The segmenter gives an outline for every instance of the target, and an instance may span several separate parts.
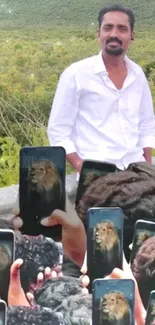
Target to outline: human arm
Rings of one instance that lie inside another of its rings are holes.
[[[152,159],[152,148],[155,148],[155,118],[153,106],[152,98],[148,82],[147,81],[145,75],[144,78],[143,87],[143,91],[140,109],[139,130],[139,146],[143,149],[145,158],[148,163],[151,163]]]
[[[74,143],[71,138],[72,136],[72,131],[77,117],[78,111],[78,100],[76,83],[75,76],[75,72],[72,64],[71,66],[64,71],[60,77],[60,79],[56,91],[49,119],[47,132],[51,147],[52,146],[61,146],[65,149],[68,162],[72,165],[72,167],[78,171],[81,171],[82,161],[78,155]]]
[[[145,160],[149,163],[152,163],[152,148],[145,148],[143,149],[144,151],[144,156]]]
[[[74,169],[78,172],[80,172],[82,167],[83,162],[81,158],[80,158],[76,152],[66,155],[67,160]]]

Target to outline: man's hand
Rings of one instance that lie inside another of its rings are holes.
[[[55,210],[50,216],[46,218],[41,220],[41,225],[45,226],[46,227],[50,227],[54,226],[58,224],[62,225],[62,241],[64,249],[64,255],[65,255],[75,262],[75,263],[81,267],[83,263],[84,258],[86,249],[86,236],[85,229],[82,222],[78,216],[75,210],[70,202],[68,198],[66,198],[66,211],[68,212],[64,212],[60,210]]]
[[[123,257],[123,270],[121,270],[117,268],[114,269],[110,275],[104,278],[105,280],[108,279],[130,279],[134,280],[135,284],[135,315],[136,325],[145,325],[146,313],[146,311],[143,305],[140,295],[137,283],[127,262],[124,256]],[[87,275],[86,276],[87,270],[87,253],[86,251],[84,261],[81,270],[82,274],[83,272],[82,278],[82,282],[85,283],[85,287],[87,287],[89,283],[89,279]]]
[[[8,304],[9,306],[13,305],[24,306],[30,306],[30,305],[26,297],[23,289],[21,285],[20,276],[20,269],[23,263],[23,260],[21,259],[17,259],[12,265],[10,271],[10,281],[8,293]]]

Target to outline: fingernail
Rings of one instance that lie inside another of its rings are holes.
[[[17,262],[17,267],[19,267],[23,264],[23,260],[22,259],[18,259]]]

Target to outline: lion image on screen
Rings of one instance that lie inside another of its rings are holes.
[[[155,304],[154,303],[150,306],[149,307],[147,318],[146,325],[155,325]]]
[[[42,217],[46,217],[50,215],[54,210],[59,208],[62,197],[62,182],[58,171],[56,167],[52,161],[46,160],[39,161],[33,162],[31,167],[29,171],[28,180],[28,189],[29,201],[31,212],[37,216]]]
[[[151,235],[149,231],[141,231],[143,232],[139,232],[137,235],[137,245],[139,246],[143,246],[141,245],[145,242],[144,241],[151,237]]]
[[[0,271],[4,270],[7,266],[10,266],[10,259],[9,254],[6,247],[4,246],[0,246]]]
[[[102,261],[103,259],[105,264],[104,270],[108,272],[111,272],[114,267],[119,267],[120,265],[121,254],[120,239],[116,228],[114,224],[110,221],[103,221],[98,223],[97,223],[95,228],[94,229],[93,240],[95,244],[94,247],[94,253],[98,255],[98,253],[102,254]]]
[[[100,325],[131,325],[132,318],[131,317],[131,308],[127,299],[122,292],[110,292],[106,294],[100,299]]]

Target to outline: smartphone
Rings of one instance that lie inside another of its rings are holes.
[[[148,305],[147,309],[147,313],[146,318],[145,325],[151,325],[155,324],[155,291],[152,291],[150,294]]]
[[[95,161],[91,160],[85,160],[83,163],[78,184],[77,192],[76,196],[75,205],[77,207],[79,203],[79,202],[89,186],[90,186],[92,182],[101,176],[105,176],[108,173],[115,172],[118,170],[116,166],[116,165],[110,163],[104,162]]]
[[[20,215],[23,220],[23,226],[21,230],[24,234],[35,236],[42,234],[48,237],[50,237],[56,240],[61,240],[61,235],[62,227],[58,225],[48,228],[45,227],[40,224],[41,219],[50,216],[55,209],[59,209],[65,211],[66,194],[65,189],[66,154],[64,148],[60,147],[52,147],[48,146],[46,147],[25,147],[20,150],[20,165],[19,188],[19,197]]]
[[[88,210],[87,217],[87,259],[88,275],[90,279],[90,286],[89,288],[91,292],[91,284],[93,280],[99,278],[103,278],[111,273],[114,268],[117,267],[122,269],[123,257],[123,240],[124,218],[123,211],[119,208],[105,208],[93,207]]]
[[[7,306],[5,301],[4,300],[0,300],[0,325],[7,325]]]
[[[135,284],[133,280],[127,279],[111,279],[107,280],[101,279],[97,279],[93,281],[93,289],[92,293],[93,297],[92,320],[92,325],[108,325],[112,324],[112,325],[116,324],[127,325],[135,325],[134,315],[135,297]]]
[[[8,293],[10,278],[10,268],[15,259],[15,236],[13,231],[12,230],[8,230],[0,229],[0,295],[1,299],[5,301],[7,304]]]
[[[139,249],[143,244],[145,240],[146,240],[152,236],[155,236],[155,222],[148,221],[144,220],[138,220],[135,224],[135,229],[134,233],[133,240],[132,248],[130,258],[130,265],[132,265],[135,257]]]

